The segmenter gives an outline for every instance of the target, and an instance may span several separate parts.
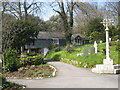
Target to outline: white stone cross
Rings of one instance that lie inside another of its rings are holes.
[[[104,24],[103,25],[107,28],[104,30],[109,30],[108,27],[109,26],[111,25],[113,21],[110,19],[109,20],[107,16],[103,21],[104,22],[100,22]]]
[[[104,21],[100,23],[104,23],[102,24],[107,28],[105,29],[106,33],[106,60],[108,61],[112,59],[110,59],[110,55],[109,42],[109,30],[108,25],[109,27],[112,23],[112,20],[110,18],[109,20],[107,16],[106,19],[102,20]]]

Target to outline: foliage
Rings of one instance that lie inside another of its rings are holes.
[[[22,66],[31,65],[38,65],[46,63],[45,61],[44,63],[44,59],[41,55],[31,56],[28,55],[28,56],[21,58],[20,59],[20,63]]]
[[[2,83],[5,83],[6,79],[2,74],[1,72],[0,74],[0,80],[2,80]]]
[[[19,65],[19,61],[17,55],[18,57],[18,52],[14,49],[13,49],[11,47],[7,48],[7,49],[4,56],[6,57],[4,57],[5,59],[4,63],[5,61],[5,67],[4,68],[8,71],[14,71],[18,69]]]
[[[112,46],[116,45],[116,42],[114,41],[112,41],[108,43],[110,44],[108,45]]]
[[[0,86],[0,89],[3,90],[25,90],[22,88],[27,86],[25,86],[19,85],[11,82],[7,82],[5,77],[4,77],[2,73],[0,73],[0,78],[2,81],[2,86]]]
[[[95,18],[91,19],[88,23],[87,28],[86,35],[89,36],[89,37],[91,41],[92,42],[98,40],[96,41],[100,40],[103,40],[103,42],[105,38],[104,35],[105,37],[104,27],[101,22],[102,22],[102,19],[100,18]]]
[[[3,28],[3,45],[5,50],[8,46],[9,48],[9,45],[15,48],[20,50],[20,47],[25,45],[27,43],[31,42],[31,40],[32,40],[37,36],[39,29],[39,27],[34,25],[36,24],[31,21],[25,21],[17,20],[13,22],[11,22],[6,26]]]
[[[119,27],[116,28],[116,27],[112,25],[110,26],[109,27],[110,31],[109,29],[109,36],[113,39],[111,40],[117,41],[115,40],[119,39],[119,33],[120,35],[119,31]]]
[[[57,61],[60,61],[61,57],[61,55],[59,54],[57,54],[55,55],[50,59]]]
[[[52,44],[49,46],[49,50],[51,50],[57,52],[61,50],[63,48],[61,47],[57,44]]]
[[[48,31],[63,31],[64,29],[63,21],[62,20],[60,16],[58,15],[54,16],[53,15],[50,19],[45,22],[47,32]]]
[[[99,32],[95,31],[91,33],[89,37],[90,38],[90,42],[93,43],[95,41],[99,42],[100,40],[105,41],[104,39],[105,37],[105,33],[101,32]]]
[[[116,52],[117,50],[120,54],[120,42],[119,40],[116,44]]]
[[[70,53],[74,51],[75,50],[75,46],[71,44],[68,44],[66,47],[66,51]]]

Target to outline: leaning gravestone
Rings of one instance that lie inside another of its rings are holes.
[[[84,55],[88,55],[88,49],[84,49],[83,54]]]
[[[93,46],[90,50],[90,54],[96,53],[95,52],[95,48]]]

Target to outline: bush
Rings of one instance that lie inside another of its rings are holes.
[[[38,55],[37,56],[36,55],[34,59],[32,59],[32,65],[36,65],[45,64],[44,59],[42,56]]]
[[[0,74],[0,80],[2,80],[2,83],[5,83],[6,79],[2,74],[1,72]],[[0,83],[0,85],[1,85],[1,84]]]
[[[116,51],[120,52],[120,41],[118,41],[116,45],[118,45],[116,47]]]
[[[36,65],[45,64],[47,62],[44,62],[44,58],[40,55],[35,55],[37,56],[29,56],[22,58],[20,58],[20,62],[22,66],[31,65]]]
[[[66,51],[70,53],[74,51],[75,51],[75,46],[70,44],[68,44],[66,48]]]
[[[6,50],[5,55],[5,68],[4,66],[5,70],[10,71],[16,71],[19,67],[20,64],[19,63],[18,57],[16,56],[18,56],[18,52],[14,49],[13,49],[10,47]]]
[[[57,45],[59,44],[53,44],[49,46],[49,50],[52,50],[60,46]]]
[[[59,54],[57,54],[53,56],[52,59],[52,60],[59,61],[61,60],[61,55]]]
[[[111,46],[117,45],[116,44],[116,42],[114,41],[112,41],[108,44]]]

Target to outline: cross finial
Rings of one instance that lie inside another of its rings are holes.
[[[104,22],[100,22],[104,24],[103,25],[107,28],[104,30],[109,30],[108,27],[109,26],[111,25],[113,21],[110,19],[109,20],[107,16],[103,21]]]

